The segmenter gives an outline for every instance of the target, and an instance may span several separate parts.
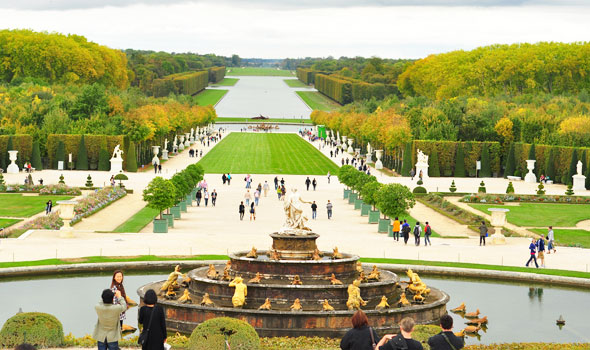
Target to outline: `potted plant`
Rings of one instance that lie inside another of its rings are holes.
[[[151,181],[143,192],[143,200],[147,202],[149,207],[158,210],[160,214],[158,219],[154,217],[153,226],[153,233],[168,233],[168,220],[162,216],[162,211],[174,205],[176,198],[176,189],[174,184],[170,180],[166,180],[161,177],[156,177]]]
[[[364,186],[368,183],[377,181],[375,176],[367,175],[367,174],[363,172],[358,171],[357,170],[358,174],[356,178],[356,182],[354,185],[354,190],[360,195],[355,199],[354,203],[355,209],[360,210],[362,206],[363,202],[363,195],[362,190]]]
[[[408,187],[400,184],[389,184],[383,186],[376,195],[377,206],[384,215],[384,219],[379,219],[379,223],[378,232],[383,233],[388,232],[391,217],[401,216],[406,213],[408,209],[412,208],[415,204],[414,196]]]
[[[362,189],[363,199],[365,203],[361,209],[361,215],[369,215],[368,223],[378,223],[380,212],[376,209],[377,199],[376,195],[379,192],[383,185],[375,180],[364,185]]]
[[[343,165],[345,166],[340,167],[338,173],[338,178],[341,183],[345,185],[343,199],[348,199],[350,192],[351,194],[350,183],[350,179],[353,172],[357,172],[355,168],[349,165]]]
[[[187,192],[190,191],[189,186],[185,181],[184,177],[180,173],[176,173],[171,179],[177,190],[176,193],[176,204],[171,209],[174,215],[175,219],[180,219],[180,212],[187,212],[186,200],[185,200]],[[176,210],[177,206],[179,209],[179,211]]]

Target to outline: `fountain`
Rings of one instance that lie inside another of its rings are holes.
[[[408,271],[409,282],[401,282],[395,272],[381,271],[375,266],[360,264],[358,256],[339,252],[335,247],[333,252],[319,252],[315,241],[320,237],[305,226],[306,217],[302,215],[302,202],[296,190],[292,190],[285,203],[286,223],[278,232],[270,234],[273,244],[270,251],[251,250],[233,253],[226,264],[214,265],[193,269],[180,279],[188,282],[184,288],[179,286],[176,295],[185,296],[182,301],[166,298],[161,294],[158,303],[165,308],[167,326],[169,330],[188,334],[199,324],[209,319],[222,316],[239,318],[251,324],[261,336],[308,336],[341,337],[350,327],[350,319],[357,308],[363,309],[369,318],[369,323],[379,332],[396,332],[399,321],[406,316],[412,316],[418,324],[430,324],[438,322],[440,316],[446,313],[446,304],[449,300],[448,295],[442,291],[425,285],[415,273]],[[141,286],[137,294],[142,298],[148,289],[162,291],[164,280]],[[399,307],[403,292],[409,295],[421,295],[425,300]],[[189,299],[196,301],[188,304]]]

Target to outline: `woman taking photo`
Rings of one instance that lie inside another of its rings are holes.
[[[138,323],[143,326],[143,332],[147,332],[147,339],[142,346],[142,350],[164,350],[164,343],[166,343],[167,335],[164,311],[161,306],[157,305],[157,295],[153,289],[149,289],[145,294],[144,299],[144,305],[139,309],[138,318]]]
[[[362,310],[357,310],[351,319],[353,328],[347,332],[341,340],[340,347],[343,350],[373,350],[379,339],[378,335],[373,328],[369,327],[368,323],[368,319],[366,315]]]

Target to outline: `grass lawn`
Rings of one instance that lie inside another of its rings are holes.
[[[316,91],[296,91],[296,92],[310,108],[314,110],[329,111],[336,110],[342,106],[331,100],[322,94]]]
[[[211,83],[211,86],[233,86],[240,80],[237,78],[225,78],[221,81],[216,83]]]
[[[334,175],[339,168],[333,162],[296,134],[271,134],[231,133],[223,139],[199,161],[206,173],[222,173],[245,174],[249,173],[258,174],[294,174],[325,175],[329,171]]]
[[[286,79],[282,80],[290,87],[295,88],[311,88],[311,86],[307,85],[299,80],[297,79]]]
[[[122,233],[136,233],[140,231],[154,219],[154,217],[158,215],[158,210],[146,207],[144,207],[130,218],[111,232]]]
[[[508,222],[518,226],[533,227],[545,227],[549,225],[559,227],[574,227],[580,221],[590,219],[590,205],[578,204],[531,203],[520,203],[520,206],[510,206],[477,204],[468,204],[472,207],[489,215],[488,208],[505,208],[510,210],[506,215]]]
[[[23,220],[19,219],[4,219],[0,218],[0,228],[6,228],[15,224]]]
[[[275,123],[296,123],[313,124],[313,122],[309,119],[283,118],[271,118],[263,120],[257,119],[248,118],[232,117],[217,117],[214,122],[245,122],[264,123],[268,122]]]
[[[72,196],[53,196],[49,195],[45,196],[24,196],[21,194],[0,194],[0,216],[9,217],[30,217],[45,210],[45,203],[51,199],[55,207],[57,201],[66,200],[73,198]]]
[[[227,69],[226,75],[231,76],[289,76],[287,77],[295,76],[295,71],[284,70],[273,68],[249,67],[233,67]]]
[[[579,229],[554,229],[555,240],[558,245],[567,246],[579,246],[585,248],[590,248],[590,231]],[[547,229],[529,229],[533,232],[541,235],[546,236],[548,231]]]
[[[201,106],[214,105],[218,103],[221,99],[229,90],[206,89],[198,94],[194,98],[196,103]]]

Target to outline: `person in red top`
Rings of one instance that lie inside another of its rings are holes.
[[[430,240],[430,236],[432,233],[431,228],[428,222],[424,223],[426,224],[424,229],[425,237],[425,246],[430,245],[432,245]]]

